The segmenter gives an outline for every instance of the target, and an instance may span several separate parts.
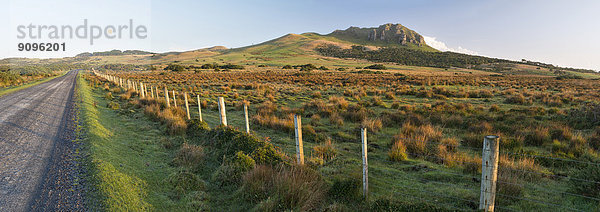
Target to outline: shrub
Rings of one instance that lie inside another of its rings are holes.
[[[212,176],[212,180],[218,183],[219,186],[236,185],[242,182],[242,178],[246,172],[253,169],[256,163],[255,163],[254,159],[240,151],[239,150],[232,158],[228,159],[214,172]]]
[[[387,69],[384,65],[380,64],[376,64],[372,65],[364,67],[364,69],[368,69],[381,70],[385,70]]]
[[[269,143],[259,148],[258,148],[251,153],[252,158],[256,161],[257,164],[269,164],[274,165],[278,164],[283,161],[283,155],[277,151],[273,145]]]
[[[193,137],[196,137],[206,133],[210,131],[210,129],[209,125],[205,121],[201,121],[198,119],[190,119],[192,120],[188,120],[187,124],[188,122],[187,134]]]
[[[198,166],[201,162],[204,157],[204,150],[201,146],[197,146],[192,144],[183,143],[176,155],[174,161],[175,164],[183,166]]]

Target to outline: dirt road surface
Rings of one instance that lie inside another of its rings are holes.
[[[41,84],[0,97],[0,211],[75,211],[84,210],[81,192],[80,169],[77,161],[73,155],[77,142],[73,142],[75,125],[74,93],[78,71],[71,71],[65,75]]]

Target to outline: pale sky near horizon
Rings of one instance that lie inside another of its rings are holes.
[[[400,23],[427,37],[426,42],[438,49],[516,60],[526,59],[564,66],[600,70],[600,1],[590,0],[571,1],[549,0],[524,0],[520,1],[498,0],[460,0],[456,1],[438,0],[409,1],[399,0],[315,0],[293,1],[271,0],[243,1],[202,1],[182,0],[166,1],[144,0],[110,0],[99,2],[64,0],[45,1],[39,0],[0,0],[0,58],[13,57],[34,57],[41,58],[73,56],[82,52],[136,49],[156,52],[183,51],[221,45],[232,48],[255,44],[291,33],[315,32],[325,34],[337,29],[345,29],[350,26],[373,27],[387,23]],[[132,18],[134,26],[143,25],[148,28],[148,37],[144,39],[112,39],[100,38],[90,45],[88,39],[17,39],[17,25],[70,25],[74,27],[82,25],[84,19],[88,19],[89,24],[104,27],[110,25],[127,25]],[[66,42],[67,52],[17,52],[17,44],[23,42]]]

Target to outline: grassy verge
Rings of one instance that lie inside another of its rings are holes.
[[[90,195],[100,203],[100,210],[117,211],[146,211],[150,210],[167,211],[177,210],[177,201],[170,198],[171,191],[166,184],[165,180],[174,170],[168,163],[172,157],[170,152],[162,148],[160,144],[161,140],[178,139],[176,138],[167,138],[159,128],[159,124],[148,119],[141,113],[133,111],[112,110],[106,107],[108,102],[103,96],[104,92],[99,88],[92,87],[80,76],[78,80],[78,92],[82,101],[81,112],[81,121],[84,128],[85,136],[84,140],[88,147],[92,182],[96,192]]]
[[[1,96],[14,92],[28,88],[45,82],[49,81],[58,77],[62,76],[68,72],[65,72],[65,73],[58,75],[46,78],[32,82],[23,85],[4,88],[0,89],[0,96]]]

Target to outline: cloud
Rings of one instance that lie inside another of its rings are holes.
[[[426,43],[433,48],[442,51],[449,51],[454,52],[467,54],[474,55],[479,55],[479,53],[459,46],[456,48],[451,48],[447,46],[444,42],[436,40],[436,38],[435,37],[423,36]]]

